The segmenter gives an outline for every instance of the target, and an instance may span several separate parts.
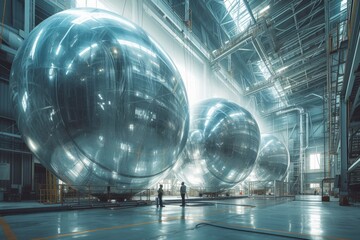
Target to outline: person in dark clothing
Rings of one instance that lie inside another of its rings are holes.
[[[186,184],[185,186],[184,182],[181,183],[180,192],[182,200],[182,205],[180,206],[185,207],[185,202],[186,188]]]
[[[165,207],[163,204],[162,198],[163,196],[164,191],[163,189],[163,185],[160,184],[160,186],[158,190],[158,198],[160,207]]]

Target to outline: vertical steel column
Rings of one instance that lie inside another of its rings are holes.
[[[35,0],[26,0],[24,4],[24,29],[25,37],[27,37],[30,32],[34,27],[35,21]]]
[[[253,23],[255,23],[256,25],[257,22],[252,11],[250,6],[247,0],[243,0],[243,2],[247,10],[253,21]]]
[[[227,68],[228,73],[231,73],[232,71],[232,63],[231,59],[232,61],[231,55],[231,54],[227,56],[227,61],[228,59],[227,64],[228,65]]]
[[[185,23],[186,23],[188,24],[190,20],[189,15],[190,11],[189,4],[189,0],[185,0],[185,15],[184,19]]]
[[[339,204],[342,205],[348,205],[348,123],[347,125],[348,120],[348,116],[347,115],[348,111],[348,106],[345,100],[344,96],[342,96],[340,102],[341,120],[341,168],[340,189]]]
[[[35,191],[35,186],[34,188],[35,180],[35,164],[34,157],[35,156],[31,155],[31,191]]]
[[[326,79],[327,84],[326,85],[326,89],[327,95],[326,93],[327,101],[327,111],[328,119],[327,123],[328,129],[328,150],[327,159],[330,163],[331,158],[330,158],[332,151],[333,153],[332,140],[333,135],[332,130],[332,119],[331,112],[332,108],[331,101],[332,97],[331,90],[331,81],[330,58],[330,46],[329,37],[330,39],[329,32],[329,0],[325,0],[324,2],[324,6],[325,28],[325,32],[326,54],[326,66],[327,70]],[[325,164],[324,167],[324,178],[329,176],[327,175],[325,168]],[[326,160],[326,155],[324,155],[324,165]]]
[[[292,111],[299,111],[299,132],[300,150],[299,154],[300,170],[300,194],[303,194],[304,188],[303,190],[304,174],[305,154],[306,147],[305,149],[304,144],[304,138],[303,119],[304,115],[305,117],[305,112],[303,108],[297,107],[293,108],[287,109],[284,110],[280,110],[279,112],[276,112],[276,115],[284,114],[289,112]],[[305,132],[308,133],[308,131]]]

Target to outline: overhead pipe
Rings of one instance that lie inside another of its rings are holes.
[[[240,46],[248,44],[251,41],[252,37],[252,33],[249,33],[244,36],[241,36],[231,41],[227,44],[226,44],[221,48],[214,51],[213,54],[214,58],[211,60],[211,64],[213,64],[215,62],[219,61],[226,56],[236,51],[240,48]]]
[[[6,61],[11,63],[13,60],[16,54],[18,48],[22,45],[23,39],[23,38],[16,33],[9,27],[7,25],[3,24],[0,23],[0,27],[2,30],[2,35],[0,36],[1,40],[0,49],[4,51],[6,54],[6,58],[5,56]],[[5,41],[6,45],[4,43]]]
[[[2,40],[13,49],[16,50],[21,46],[24,39],[16,33],[10,29],[11,28],[4,24],[2,24],[0,22],[0,26],[2,29]]]
[[[291,108],[278,111],[276,114],[277,115],[285,114],[294,111],[298,111],[299,113],[299,130],[300,150],[300,194],[303,194],[303,171],[305,159],[305,151],[308,146],[308,140],[306,140],[306,145],[304,148],[304,134],[303,119],[306,114],[303,108],[299,107],[293,107],[295,108]],[[308,128],[308,124],[306,124],[306,128]],[[306,121],[308,121],[308,117],[307,116]],[[307,135],[306,138],[308,138]]]
[[[29,151],[25,151],[13,149],[1,148],[0,146],[0,152],[2,151],[6,152],[15,153],[25,154],[32,155],[32,152]]]
[[[0,132],[0,135],[8,136],[9,137],[20,138],[21,139],[22,138],[21,135],[17,134],[10,133],[6,132]]]
[[[274,82],[273,80],[269,80],[267,81],[262,84],[250,89],[249,90],[245,92],[244,96],[252,95],[259,92],[274,86]]]

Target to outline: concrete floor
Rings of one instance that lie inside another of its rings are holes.
[[[0,216],[0,239],[8,240],[19,239],[125,239],[204,239],[208,240],[215,239],[345,239],[360,239],[360,207],[340,206],[337,201],[321,202],[318,198],[298,197],[294,199],[281,198],[255,199],[249,198],[193,202],[189,202],[185,208],[180,207],[178,203],[166,204],[165,208],[158,208],[154,205],[137,207],[119,208],[115,207],[65,211],[53,211],[36,213]],[[0,201],[0,210],[11,207]]]

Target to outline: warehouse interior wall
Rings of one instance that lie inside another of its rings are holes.
[[[147,0],[126,1],[108,0],[78,0],[78,7],[93,7],[100,8],[114,12],[132,21],[144,29],[163,49],[169,56],[181,74],[188,95],[190,110],[192,105],[202,100],[215,97],[224,98],[237,103],[253,114],[257,120],[261,133],[274,134],[288,146],[291,157],[292,169],[296,168],[300,158],[300,130],[299,113],[295,112],[281,115],[258,113],[256,109],[260,108],[252,95],[245,96],[227,80],[216,74],[208,60],[185,39],[191,34],[191,28],[185,28],[182,38],[175,38],[173,33],[169,32],[169,28],[165,29],[149,12],[146,5]],[[316,98],[324,102],[313,106],[309,105],[303,110],[308,114],[308,118],[303,122],[306,131],[304,138],[305,143],[304,158],[304,184],[308,191],[311,192],[311,183],[319,183],[324,177],[331,177],[340,174],[340,156],[335,154],[329,156],[328,141],[329,137],[326,133],[329,125],[324,121],[326,113],[325,90],[324,94],[303,96],[305,99]],[[10,96],[8,89],[9,82],[0,73],[0,126],[2,132],[12,132],[13,136],[0,135],[0,159],[0,163],[10,164],[10,180],[0,180],[0,189],[14,185],[24,185],[29,184],[29,176],[34,180],[34,162],[31,154],[21,140],[20,134],[16,128],[16,124],[12,115]],[[6,10],[12,13],[5,16],[5,23],[21,31],[24,27],[24,15],[15,13],[24,12],[24,3],[19,0],[9,1]],[[320,168],[315,170],[307,167],[310,155],[314,153],[320,153]],[[5,143],[14,142],[11,146]],[[0,5],[4,2],[0,0]],[[305,127],[305,122],[309,126]],[[10,138],[11,140],[3,141]],[[242,66],[234,66],[240,68]],[[31,183],[34,190],[34,185]]]

